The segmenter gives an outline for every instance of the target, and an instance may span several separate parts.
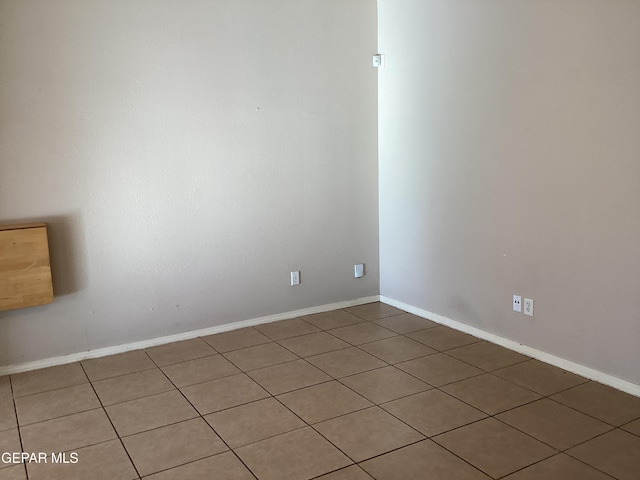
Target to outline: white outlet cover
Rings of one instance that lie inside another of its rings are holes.
[[[290,273],[291,286],[295,286],[300,284],[300,271],[294,271]]]
[[[533,316],[534,314],[533,301],[532,299],[525,298],[524,301],[524,314],[529,316]]]
[[[355,278],[360,278],[364,276],[364,264],[357,264],[355,265],[354,266],[354,274]]]
[[[521,312],[522,311],[522,307],[521,296],[519,295],[513,295],[513,310],[517,312]]]

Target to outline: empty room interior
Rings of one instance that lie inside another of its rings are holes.
[[[0,0],[0,480],[489,480],[640,480],[640,1],[623,0]]]

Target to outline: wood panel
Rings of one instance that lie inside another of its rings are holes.
[[[53,293],[46,224],[27,224],[25,225],[0,226],[0,310],[7,310],[51,303],[53,299]]]

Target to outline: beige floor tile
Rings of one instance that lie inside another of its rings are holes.
[[[202,338],[218,352],[223,353],[239,349],[270,342],[270,339],[253,328],[249,327],[230,331],[208,336]]]
[[[106,411],[116,430],[121,437],[179,422],[197,417],[198,413],[194,409],[178,390],[154,395],[106,407]]]
[[[382,367],[387,365],[386,363],[356,347],[331,352],[307,358],[306,360],[335,378],[338,378]]]
[[[629,423],[621,427],[623,429],[627,431],[636,435],[640,436],[640,419],[637,420]]]
[[[162,370],[177,387],[182,387],[241,373],[237,368],[222,355],[216,355],[192,360],[162,367]]]
[[[327,330],[363,322],[365,320],[343,310],[335,310],[333,311],[320,313],[301,317],[303,319],[307,322],[323,330]]]
[[[237,350],[224,354],[226,358],[243,371],[248,371],[294,360],[298,358],[297,356],[275,342],[269,343]]]
[[[138,350],[115,355],[82,361],[82,365],[87,375],[92,382],[103,379],[150,369],[157,368],[155,365],[143,350]]]
[[[432,387],[410,375],[394,367],[391,366],[365,372],[348,377],[342,378],[341,382],[369,400],[377,404],[383,403],[430,389]]]
[[[372,407],[326,421],[315,425],[315,427],[321,434],[344,452],[352,459],[357,462],[382,454],[425,438],[420,434],[378,407]]]
[[[0,480],[27,480],[26,472],[24,466],[25,465],[14,465],[3,469],[1,464],[0,466]]]
[[[504,480],[608,480],[612,478],[570,457],[563,454],[559,454],[517,472],[504,478]]]
[[[386,338],[392,337],[398,335],[396,333],[384,328],[369,322],[365,322],[329,330],[329,333],[345,341],[355,345],[372,342]]]
[[[508,426],[492,418],[486,419],[434,437],[435,441],[447,449],[494,478],[498,478],[504,476],[555,454],[555,450]]]
[[[21,434],[24,451],[35,452],[64,452],[118,438],[105,412],[101,409],[97,409],[26,426],[21,428]]]
[[[204,418],[231,448],[235,448],[262,440],[306,426],[306,424],[279,402],[271,397],[261,400],[208,415]]]
[[[127,454],[119,440],[113,440],[76,450],[78,463],[56,464],[48,463],[28,464],[29,480],[133,480],[139,478]]]
[[[300,318],[293,318],[295,319],[284,320],[255,326],[254,328],[273,340],[281,340],[286,338],[318,332],[320,331],[318,328],[306,322]]]
[[[280,341],[279,343],[296,354],[302,357],[306,357],[350,347],[350,345],[342,340],[325,332],[315,333],[291,338]]]
[[[427,436],[433,436],[485,418],[486,414],[438,390],[430,390],[384,404],[380,406],[387,411]]]
[[[447,351],[447,354],[465,362],[487,371],[492,371],[531,359],[529,357],[485,341],[453,349]]]
[[[22,452],[23,450],[21,447],[20,438],[17,427],[16,429],[11,429],[0,432],[0,454],[7,452],[11,453],[16,452]],[[0,458],[0,469],[6,468],[11,466],[11,463],[5,463]]]
[[[79,363],[74,363],[17,374],[11,376],[14,396],[18,397],[47,391],[88,382],[88,379]]]
[[[482,340],[472,336],[445,326],[439,326],[437,327],[408,334],[407,336],[436,350],[443,351],[479,342]]]
[[[163,471],[217,454],[227,450],[226,446],[203,419],[198,418],[126,437],[121,439],[139,473],[144,476]]]
[[[102,407],[91,385],[87,383],[78,385],[17,398],[16,399],[16,408],[20,425],[26,425],[80,412],[96,409]]]
[[[199,460],[146,477],[145,480],[233,480],[254,480],[255,478],[236,456],[230,452],[225,452]]]
[[[316,423],[342,415],[373,406],[372,403],[337,381],[328,382],[298,390],[278,396],[278,399],[305,421],[310,424]]]
[[[146,352],[158,366],[163,366],[186,361],[208,356],[218,353],[212,347],[203,340],[199,338],[193,339],[162,345],[146,349]]]
[[[12,390],[10,381],[10,377],[7,375],[0,377],[0,396],[7,395],[12,396]]]
[[[277,365],[249,372],[249,375],[272,395],[278,395],[290,391],[295,390],[331,380],[329,376],[304,360],[297,360],[292,362]]]
[[[405,334],[439,326],[439,324],[412,314],[405,313],[397,316],[389,317],[374,321],[374,323],[400,334]]]
[[[537,401],[500,414],[496,418],[559,450],[564,450],[594,437],[611,429],[611,426],[587,416],[577,411],[548,399],[542,399]]]
[[[363,350],[375,356],[388,363],[393,364],[437,353],[437,351],[418,342],[403,336],[398,336],[389,338],[370,343],[368,343],[358,346]]]
[[[202,415],[244,404],[268,397],[270,395],[264,389],[245,374],[240,374],[182,388],[182,392],[198,411]]]
[[[0,390],[0,431],[6,430],[17,426],[17,422],[14,404],[14,399],[10,388],[4,390]]]
[[[529,360],[506,368],[494,371],[493,374],[536,392],[545,396],[567,389],[587,381],[587,379],[542,362],[535,360]]]
[[[242,460],[260,480],[307,480],[348,465],[352,463],[347,457],[311,428],[307,427],[264,440],[256,443],[239,448],[236,452]]]
[[[489,480],[489,477],[455,456],[430,440],[420,442],[363,462],[361,466],[378,480]]]
[[[640,397],[636,397],[596,382],[590,382],[554,395],[552,398],[557,401],[612,425],[619,426],[632,420],[640,418]]]
[[[366,320],[377,320],[388,317],[404,314],[407,313],[402,310],[380,302],[374,302],[366,304],[345,308],[343,310]]]
[[[396,367],[434,386],[439,386],[455,382],[484,373],[483,371],[444,354],[436,354],[397,364]]]
[[[159,369],[153,369],[93,382],[93,386],[103,405],[107,406],[148,396],[173,390],[176,388]]]
[[[566,453],[620,480],[637,480],[640,470],[640,438],[624,431],[617,429],[570,449]]]
[[[471,405],[491,415],[493,415],[514,408],[541,398],[539,394],[510,382],[490,374],[485,374],[440,387],[442,390]]]
[[[328,474],[316,478],[318,480],[374,480],[366,472],[356,465],[353,465]]]

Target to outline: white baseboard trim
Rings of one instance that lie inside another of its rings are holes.
[[[24,363],[5,366],[0,366],[0,377],[6,375],[66,364],[88,359],[97,358],[166,344],[178,341],[186,340],[247,327],[328,311],[379,301],[379,295],[374,295],[353,300],[345,301],[260,317],[172,335],[136,342],[55,357]]]
[[[519,343],[451,319],[410,305],[385,296],[380,296],[380,301],[418,316],[455,329],[536,359],[573,373],[612,387],[640,398],[640,386],[613,376],[585,366]]]

